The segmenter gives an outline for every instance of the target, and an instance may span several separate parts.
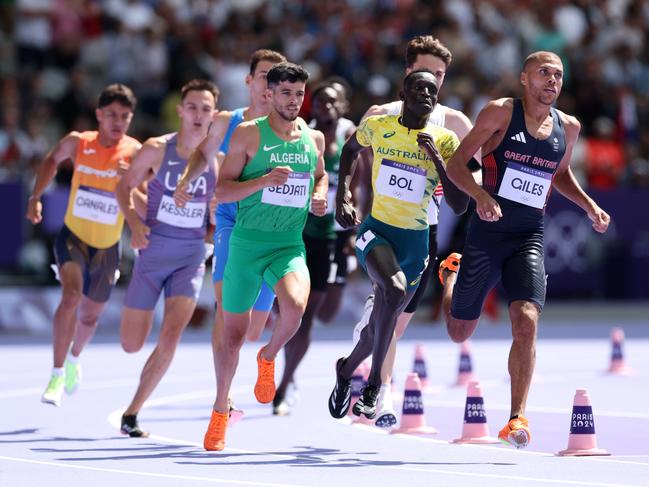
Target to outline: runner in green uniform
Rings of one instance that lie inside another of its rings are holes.
[[[228,394],[236,369],[240,350],[250,323],[250,312],[264,280],[273,289],[277,297],[281,313],[270,340],[257,354],[258,377],[254,392],[260,403],[270,403],[275,396],[274,359],[299,326],[309,295],[310,283],[302,234],[309,209],[316,215],[325,215],[327,205],[327,177],[324,167],[324,137],[322,133],[311,129],[298,116],[303,100],[308,73],[300,66],[289,63],[280,63],[273,67],[267,74],[268,96],[272,106],[271,115],[240,124],[233,134],[228,153],[221,169],[215,196],[221,202],[238,201],[236,224],[231,235],[229,256],[224,273],[223,292],[224,332],[216,358],[217,394],[211,419],[204,440],[205,450],[222,450],[225,445],[225,435],[228,419]]]

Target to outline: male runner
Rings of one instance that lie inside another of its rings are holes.
[[[175,207],[172,196],[178,180],[185,167],[189,155],[205,137],[216,112],[218,89],[211,81],[196,79],[185,84],[181,90],[181,100],[176,109],[182,125],[178,132],[148,139],[135,157],[129,169],[117,186],[117,198],[131,231],[131,246],[139,252],[125,299],[120,328],[122,346],[127,353],[134,353],[141,349],[152,328],[154,307],[163,289],[165,297],[164,313],[158,343],[144,366],[136,393],[121,419],[121,432],[132,437],[149,436],[137,424],[137,414],[168,369],[183,331],[194,312],[204,276],[206,252],[204,241],[208,222],[208,203],[213,198],[216,181],[216,163],[209,165],[188,190],[194,199],[183,208]],[[131,199],[132,190],[148,179],[147,210],[144,223],[135,211]]]
[[[396,354],[396,341],[403,335],[417,308],[426,290],[429,278],[434,266],[437,254],[437,227],[439,211],[443,193],[441,186],[437,186],[428,210],[429,228],[429,261],[415,293],[398,319],[395,331],[395,338],[390,345],[382,374],[382,385],[379,398],[379,410],[375,422],[378,427],[391,427],[397,422],[391,394],[391,380]],[[427,36],[417,36],[410,40],[406,49],[406,74],[418,69],[427,69],[434,73],[440,90],[448,68],[452,60],[451,52],[437,39],[429,35]],[[455,133],[461,141],[473,126],[468,118],[460,112],[437,102],[428,120],[429,125],[444,127]],[[374,115],[399,115],[402,111],[402,101],[396,101],[381,105],[372,106],[366,113],[363,118]],[[360,335],[361,331],[368,323],[373,307],[374,296],[370,295],[366,303],[363,314],[354,331],[356,341]]]
[[[544,266],[543,225],[544,210],[552,187],[586,211],[596,231],[605,233],[611,218],[582,189],[574,177],[570,168],[571,154],[580,130],[580,124],[575,118],[553,108],[562,86],[563,64],[555,53],[540,51],[529,55],[525,61],[520,79],[525,91],[522,99],[503,98],[489,102],[479,115],[474,127],[465,138],[448,165],[448,176],[467,194],[476,201],[476,211],[470,220],[461,267],[459,254],[452,254],[440,266],[440,276],[444,282],[443,306],[449,334],[453,341],[462,342],[471,336],[477,326],[485,296],[501,280],[508,298],[513,340],[509,357],[509,371],[511,379],[511,400],[510,421],[497,435],[502,442],[521,448],[526,447],[531,438],[528,422],[524,416],[526,402],[535,362],[535,347],[538,319],[545,303],[546,277]],[[480,147],[483,155],[483,187],[476,185],[465,164]]]
[[[250,106],[232,111],[222,111],[218,113],[206,137],[192,153],[186,168],[178,185],[174,197],[177,204],[182,207],[190,199],[185,188],[208,166],[208,161],[213,161],[219,153],[227,154],[232,134],[239,124],[269,114],[271,107],[266,95],[266,75],[274,65],[287,60],[281,53],[266,49],[259,49],[252,54],[250,62],[250,71],[245,80],[249,92]],[[235,224],[237,208],[236,202],[219,202],[216,212],[216,229],[214,236],[213,281],[216,305],[215,324],[212,335],[212,349],[215,354],[223,328],[222,286],[224,269],[228,259],[230,237]],[[259,340],[276,296],[264,281],[262,288],[251,313],[251,324],[246,338],[253,341]],[[236,414],[234,418],[238,419],[242,413],[232,405],[232,411]]]
[[[302,234],[310,203],[313,214],[322,215],[326,212],[327,176],[323,166],[324,135],[311,129],[298,116],[303,100],[308,73],[301,67],[290,63],[280,63],[272,68],[267,75],[268,95],[272,108],[270,115],[240,125],[234,132],[228,153],[221,169],[216,194],[219,201],[238,201],[237,218],[230,242],[230,254],[224,273],[223,292],[224,330],[216,352],[217,393],[211,418],[204,440],[205,450],[223,450],[225,443],[225,432],[228,421],[228,394],[238,361],[239,351],[244,342],[250,323],[250,311],[259,294],[262,282],[266,281],[277,296],[281,316],[275,326],[269,343],[261,348],[257,354],[258,376],[254,391],[259,403],[270,403],[275,396],[274,367],[275,356],[297,330],[306,306],[310,285]]]
[[[323,302],[327,291],[330,274],[337,276],[337,287],[342,287],[347,274],[334,261],[334,254],[340,238],[342,247],[349,239],[351,230],[344,230],[334,223],[334,204],[340,155],[344,142],[354,132],[355,126],[346,124],[347,130],[343,132],[338,129],[340,117],[341,94],[331,84],[323,83],[315,87],[311,92],[313,113],[315,122],[312,126],[323,133],[325,138],[324,161],[329,180],[327,213],[323,216],[308,215],[303,234],[306,253],[306,262],[310,274],[311,288],[306,307],[299,329],[284,347],[285,355],[285,365],[283,375],[273,400],[273,413],[277,415],[285,415],[290,413],[290,405],[284,400],[287,389],[292,382],[294,373],[305,355],[310,344],[313,321]]]
[[[404,77],[402,93],[403,115],[371,116],[362,121],[357,131],[344,145],[340,163],[338,191],[336,197],[336,220],[345,228],[358,223],[356,211],[351,204],[347,193],[354,170],[354,157],[365,148],[371,147],[373,151],[372,181],[374,196],[370,214],[359,228],[356,241],[357,256],[373,282],[375,301],[369,325],[364,328],[354,349],[348,357],[339,359],[336,365],[336,384],[329,401],[329,411],[334,418],[341,418],[346,414],[350,404],[350,384],[353,371],[372,352],[372,364],[367,384],[353,409],[355,415],[363,414],[371,420],[376,414],[376,404],[381,382],[381,369],[392,338],[398,317],[414,293],[428,261],[428,237],[429,225],[427,211],[436,186],[442,181],[449,204],[455,211],[465,211],[468,200],[446,177],[444,163],[454,152],[459,143],[457,136],[449,130],[427,124],[428,119],[436,103],[439,83],[433,73],[427,70],[414,70]]]
[[[115,277],[120,258],[119,242],[124,220],[116,200],[114,191],[121,174],[125,171],[133,154],[141,147],[138,141],[126,135],[133,116],[136,100],[129,87],[119,84],[113,84],[106,87],[100,95],[95,113],[98,123],[98,131],[72,132],[62,138],[47,155],[38,171],[34,187],[27,206],[26,218],[36,225],[42,220],[41,196],[56,174],[58,166],[62,161],[73,160],[74,170],[64,224],[55,242],[55,255],[62,291],[61,299],[54,315],[53,340],[53,368],[51,378],[42,398],[42,402],[59,406],[64,388],[66,392],[73,393],[81,381],[81,372],[78,357],[95,332],[99,316],[108,300],[115,282]]]

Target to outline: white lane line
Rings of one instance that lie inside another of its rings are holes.
[[[282,484],[266,482],[260,482],[240,480],[192,476],[173,474],[164,474],[160,473],[118,469],[94,467],[71,464],[66,464],[54,462],[50,462],[4,456],[0,456],[0,460],[42,465],[81,470],[110,473],[124,474],[138,476],[159,478],[197,481],[222,484],[233,485],[270,486],[268,487],[306,487],[302,484]]]

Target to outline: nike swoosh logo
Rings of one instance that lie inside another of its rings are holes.
[[[168,161],[168,165],[173,166],[177,165],[182,164],[182,161]]]
[[[394,131],[390,131],[392,132],[388,132],[384,134],[383,135],[384,138],[389,138],[395,135],[396,132]]]
[[[265,151],[269,151],[274,149],[282,145],[283,144],[272,145],[274,146],[268,146],[265,144],[264,143],[263,150]]]
[[[92,149],[84,149],[83,152],[84,154],[88,155],[92,154],[96,154],[96,150]]]

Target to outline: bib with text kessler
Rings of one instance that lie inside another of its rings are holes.
[[[390,160],[384,159],[381,164],[378,176],[375,183],[378,193],[382,195],[403,201],[416,204],[420,203],[424,195],[426,186],[426,169],[417,167]]]
[[[116,224],[119,213],[119,207],[117,201],[113,192],[109,192],[86,186],[79,186],[76,192],[74,200],[73,215],[79,218],[107,225],[112,225]]]
[[[156,218],[159,221],[175,227],[184,228],[201,228],[204,224],[207,206],[207,202],[187,202],[185,206],[181,208],[176,206],[171,195],[164,194],[161,199]]]
[[[513,162],[508,162],[507,167],[501,183],[498,195],[504,198],[529,206],[540,209],[544,208],[552,180],[552,174]]]
[[[288,177],[286,183],[280,186],[273,186],[264,188],[261,199],[262,203],[278,206],[282,206],[300,208],[305,208],[309,199],[310,179],[310,173],[306,172],[291,172]]]

